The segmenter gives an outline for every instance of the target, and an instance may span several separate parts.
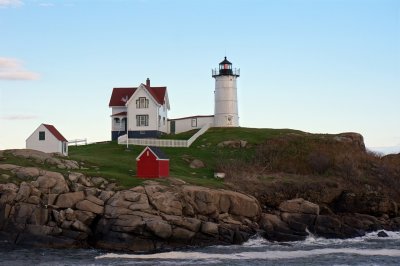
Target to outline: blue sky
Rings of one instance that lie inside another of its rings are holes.
[[[153,85],[167,86],[171,105],[170,118],[192,115],[213,114],[213,100],[214,81],[211,76],[211,69],[216,67],[226,54],[230,61],[242,71],[238,82],[238,91],[240,124],[245,127],[290,128],[316,133],[360,132],[369,147],[400,145],[400,0],[204,0],[200,1],[168,0],[65,0],[0,0],[0,148],[24,148],[26,139],[41,122],[55,125],[67,139],[86,138],[91,142],[110,139],[110,111],[108,103],[112,88],[120,86],[137,86],[149,77]]]

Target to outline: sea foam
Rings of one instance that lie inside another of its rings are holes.
[[[300,258],[323,255],[336,254],[347,254],[365,256],[381,256],[400,257],[400,250],[394,249],[368,249],[346,248],[325,248],[321,249],[304,250],[284,251],[274,251],[252,252],[241,252],[230,254],[209,253],[197,252],[182,252],[178,251],[161,253],[140,255],[136,254],[120,254],[110,253],[96,257],[96,259],[118,258],[121,259],[138,259],[147,260],[151,259],[164,260],[210,260],[208,259],[217,260],[236,260],[261,259],[265,260],[288,259]]]

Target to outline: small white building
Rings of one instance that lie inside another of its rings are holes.
[[[41,124],[26,140],[26,148],[40,151],[48,153],[59,153],[65,156],[69,155],[68,154],[68,142],[58,130],[52,125],[45,124]]]

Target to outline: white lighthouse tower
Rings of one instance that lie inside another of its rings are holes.
[[[238,127],[239,125],[238,107],[237,98],[237,89],[236,80],[240,75],[240,69],[232,69],[232,63],[228,61],[226,56],[223,61],[219,64],[219,69],[212,69],[212,77],[215,78],[215,98],[214,121],[214,127]]]

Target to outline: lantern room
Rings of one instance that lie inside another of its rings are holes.
[[[219,63],[219,67],[218,72],[216,68],[212,70],[212,75],[213,77],[218,76],[236,76],[236,77],[240,76],[240,70],[238,69],[233,69],[232,67],[232,63],[229,61],[228,61],[226,56],[225,56],[223,61]]]
[[[226,57],[225,57],[223,61],[219,64],[219,74],[222,75],[232,75],[232,63],[228,61]]]

